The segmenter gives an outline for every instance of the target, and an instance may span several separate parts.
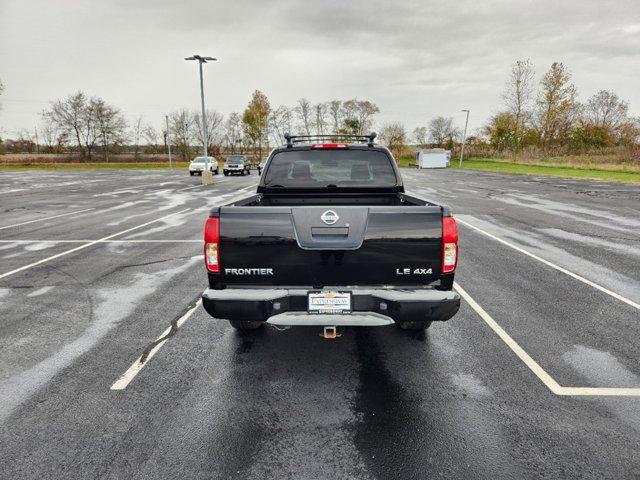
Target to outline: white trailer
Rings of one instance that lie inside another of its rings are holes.
[[[447,150],[437,148],[435,149],[431,149],[419,151],[416,154],[416,163],[418,168],[445,168],[449,165],[451,152]]]

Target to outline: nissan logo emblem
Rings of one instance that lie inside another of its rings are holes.
[[[339,219],[339,218],[338,214],[334,211],[330,210],[326,210],[320,217],[323,222],[328,225],[332,225],[336,223]]]

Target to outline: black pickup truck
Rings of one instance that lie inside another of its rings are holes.
[[[271,151],[258,185],[256,194],[230,204],[213,208],[205,226],[205,257],[209,286],[202,295],[204,308],[215,318],[228,320],[238,330],[252,330],[266,323],[278,326],[322,326],[326,337],[334,338],[337,326],[372,326],[396,324],[404,329],[417,330],[428,328],[432,321],[449,320],[459,310],[460,298],[452,289],[458,254],[458,237],[456,223],[448,208],[406,194],[400,172],[389,150],[374,143],[375,133],[367,136],[294,137],[287,134],[287,145]]]

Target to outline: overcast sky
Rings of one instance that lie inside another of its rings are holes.
[[[1,98],[0,133],[10,137],[18,128],[32,128],[40,122],[39,112],[51,101],[79,90],[101,96],[123,110],[130,119],[140,114],[158,127],[165,113],[181,107],[198,108],[197,64],[182,60],[193,52],[218,57],[221,61],[206,66],[205,87],[208,106],[226,114],[244,109],[254,88],[266,93],[272,105],[292,104],[303,95],[313,102],[356,97],[374,101],[382,110],[375,122],[400,121],[410,130],[437,115],[453,116],[463,126],[462,107],[471,109],[470,126],[471,132],[500,108],[500,95],[511,64],[517,59],[531,58],[539,78],[554,60],[568,65],[582,100],[600,89],[611,89],[630,102],[633,114],[640,112],[640,0],[468,1],[302,1],[56,0],[0,0],[0,77],[7,88]]]

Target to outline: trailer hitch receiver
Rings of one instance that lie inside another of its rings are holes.
[[[328,339],[334,339],[342,336],[341,335],[337,330],[337,326],[326,326],[323,328],[323,332],[319,335],[323,338]]]

